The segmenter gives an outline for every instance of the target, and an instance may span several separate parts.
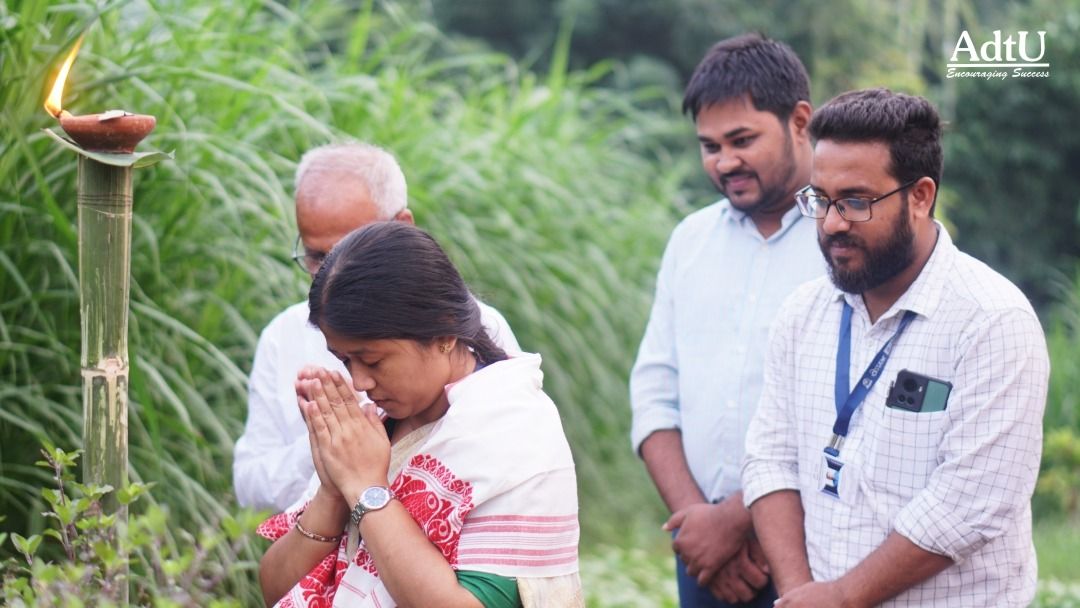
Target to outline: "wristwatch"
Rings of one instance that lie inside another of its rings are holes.
[[[353,508],[350,515],[351,521],[354,525],[358,527],[362,518],[366,513],[384,508],[395,496],[389,488],[384,486],[371,486],[364,490],[361,494],[356,504]]]

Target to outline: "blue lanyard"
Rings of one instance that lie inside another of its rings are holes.
[[[835,400],[837,415],[833,428],[833,438],[826,452],[833,456],[838,456],[840,444],[847,435],[852,415],[863,401],[880,376],[889,358],[894,344],[916,315],[913,311],[906,311],[896,331],[883,346],[871,362],[854,389],[849,392],[850,380],[849,374],[851,342],[851,326],[852,308],[845,300],[843,308],[836,358],[835,389]]]

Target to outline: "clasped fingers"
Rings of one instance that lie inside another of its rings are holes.
[[[356,405],[360,403],[359,395],[353,386],[350,378],[347,378],[340,373],[335,371],[331,372],[327,370],[324,382],[327,383],[327,390],[335,392],[339,395],[343,402],[349,405]]]

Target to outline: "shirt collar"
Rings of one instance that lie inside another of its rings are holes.
[[[756,225],[748,214],[734,207],[726,197],[718,202],[722,207],[722,217],[727,223],[738,226],[742,229],[753,232],[762,241],[771,241],[778,240],[796,224],[805,219],[799,210],[797,205],[793,205],[781,218],[781,228],[767,239],[761,236]]]
[[[936,311],[940,304],[948,271],[957,250],[944,226],[939,221],[933,220],[937,230],[937,241],[929,259],[913,283],[887,311],[880,317],[879,321],[891,318],[909,310],[921,316],[929,317]],[[865,305],[860,294],[848,294],[833,285],[833,301],[845,300],[855,310],[865,312]]]

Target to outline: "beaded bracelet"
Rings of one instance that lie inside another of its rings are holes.
[[[305,529],[300,522],[299,516],[295,523],[295,529],[302,535],[312,540],[319,542],[330,543],[339,542],[343,536],[343,533],[336,536],[325,536]]]

